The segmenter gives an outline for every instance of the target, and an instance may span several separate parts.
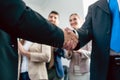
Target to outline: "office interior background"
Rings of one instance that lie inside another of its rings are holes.
[[[60,15],[60,22],[59,27],[61,28],[70,27],[69,22],[69,17],[71,13],[76,13],[80,15],[84,20],[87,13],[88,7],[88,6],[92,4],[96,1],[98,0],[24,0],[29,7],[31,7],[31,8],[39,13],[47,19],[49,13],[53,10],[57,11]],[[69,65],[69,61],[65,59],[61,60],[63,61],[63,65],[67,65],[67,66]]]

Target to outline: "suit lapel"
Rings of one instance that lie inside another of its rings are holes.
[[[110,14],[109,6],[107,0],[99,0],[97,4],[96,5],[98,6],[103,10],[109,14]]]

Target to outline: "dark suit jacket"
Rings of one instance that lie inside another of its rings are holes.
[[[21,0],[0,0],[0,80],[17,80],[18,64],[17,44],[17,39],[18,37],[21,38],[35,42],[51,45],[57,47],[62,47],[63,45],[64,40],[64,36],[62,30],[54,25],[50,23],[39,14],[36,12],[32,10],[28,7],[26,7],[25,3]],[[61,36],[58,36],[59,35]]]
[[[100,0],[98,1],[89,7],[87,16],[86,17],[85,23],[83,24],[82,28],[78,30],[79,37],[79,41],[80,41],[78,46],[75,48],[77,49],[81,47],[87,43],[88,41],[92,40],[92,46],[91,61],[91,65],[90,72],[91,72],[90,76],[90,80],[107,80],[107,74],[109,66],[107,65],[109,65],[110,47],[111,30],[111,15],[109,10],[109,6],[108,5],[107,0]]]

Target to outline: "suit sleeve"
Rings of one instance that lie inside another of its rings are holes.
[[[91,7],[93,6],[90,6],[88,10],[87,17],[86,15],[85,21],[81,28],[77,30],[79,37],[79,42],[76,48],[74,49],[77,50],[82,47],[86,44],[93,38],[92,33],[93,33],[92,30],[92,8]]]
[[[64,35],[62,30],[56,26],[47,21],[47,20],[38,13],[34,11],[30,8],[26,6],[24,2],[21,0],[1,0],[0,3],[0,18],[1,16],[0,23],[0,29],[1,29],[9,33],[10,34],[15,36],[18,37],[28,40],[35,42],[36,42],[49,45],[56,47],[62,47],[63,45],[64,39]]]

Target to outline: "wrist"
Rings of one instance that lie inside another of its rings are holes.
[[[24,55],[28,57],[30,60],[30,52],[26,51]]]

